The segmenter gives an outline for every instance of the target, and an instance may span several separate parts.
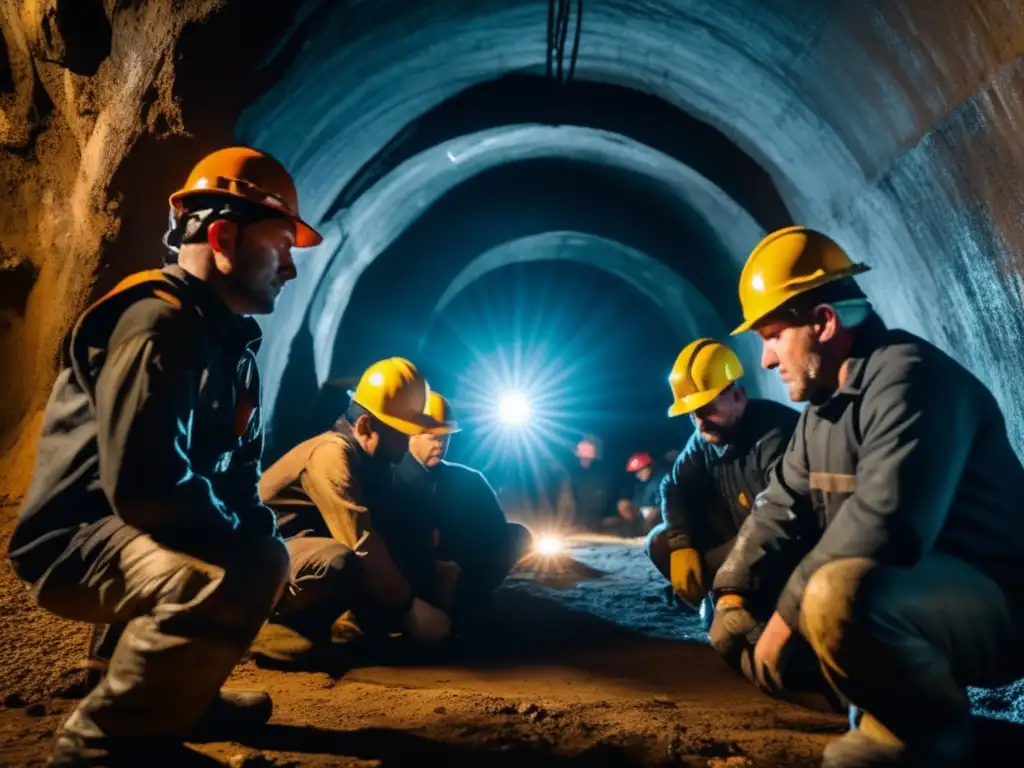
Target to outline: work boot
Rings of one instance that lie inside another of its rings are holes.
[[[123,740],[115,739],[86,739],[66,731],[58,730],[50,757],[47,763],[48,768],[137,768],[141,766],[171,768],[196,768],[220,765],[220,763],[175,741],[156,739]]]
[[[222,688],[194,728],[188,740],[198,742],[207,741],[226,740],[231,736],[265,724],[270,719],[273,709],[271,697],[265,691],[250,691],[226,689]],[[96,687],[106,672],[108,662],[102,659],[90,658],[81,666],[86,672],[86,683],[87,691]]]
[[[235,690],[222,688],[189,735],[188,740],[195,742],[233,740],[232,737],[244,734],[267,723],[273,714],[273,703],[269,694],[263,691]]]
[[[339,643],[327,638],[317,641],[293,628],[282,624],[266,623],[252,645],[250,652],[257,665],[262,668],[284,671],[326,672],[330,674],[338,674],[344,671],[344,660],[340,651],[346,646],[342,639],[348,627],[340,626],[331,628],[333,634],[337,630],[339,637]]]
[[[821,768],[909,768],[905,745],[894,735],[869,714],[863,713],[856,728],[825,746]]]

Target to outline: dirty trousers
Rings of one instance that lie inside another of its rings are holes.
[[[61,728],[87,739],[185,738],[207,708],[265,620],[288,579],[288,553],[281,539],[266,537],[241,540],[214,565],[163,546],[113,515],[83,528],[59,559],[30,589],[39,606],[63,618],[97,624],[127,625],[117,639],[106,675],[76,708]]]
[[[290,571],[285,588],[273,610],[271,621],[292,627],[313,640],[328,640],[332,623],[346,611],[354,609],[366,613],[366,600],[359,600],[358,563],[354,552],[349,546],[331,538],[305,535],[289,538],[286,543],[290,559]]]
[[[984,573],[960,559],[932,552],[910,568],[879,566],[866,559],[842,559],[821,567],[811,578],[801,604],[801,628],[817,654],[832,684],[851,702],[872,715],[911,748],[936,758],[955,757],[969,748],[970,707],[966,686],[994,687],[1011,683],[1024,675],[1024,595],[1011,596]]]

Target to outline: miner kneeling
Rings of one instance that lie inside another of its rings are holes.
[[[441,574],[441,593],[436,598],[454,618],[457,626],[471,617],[481,604],[500,584],[519,559],[532,549],[532,537],[524,526],[507,521],[494,491],[482,473],[469,467],[445,460],[451,434],[459,430],[448,401],[432,391],[428,397],[427,414],[446,427],[445,433],[424,433],[410,438],[410,451],[395,469],[398,508],[403,514],[402,527],[411,534],[428,527],[435,554],[433,562],[427,564],[427,584],[433,571]]]
[[[867,268],[853,263],[834,241],[819,233],[796,226],[771,235],[755,249],[741,276],[740,296],[746,321],[736,332],[752,328],[763,338],[763,366],[779,369],[792,400],[807,402],[790,445],[758,498],[713,586],[719,601],[711,634],[714,646],[770,693],[786,684],[788,649],[801,637],[810,643],[829,681],[863,716],[858,727],[826,747],[823,766],[970,766],[972,742],[968,685],[990,687],[1009,683],[1024,675],[1024,469],[1013,451],[999,405],[984,384],[940,349],[905,331],[886,328],[851,277]],[[768,604],[775,610],[761,632],[754,616]]]
[[[321,668],[331,664],[337,646],[399,633],[413,643],[432,644],[444,641],[451,632],[451,616],[437,604],[438,587],[421,577],[426,566],[432,563],[429,539],[420,536],[418,548],[406,545],[413,537],[394,538],[396,513],[392,469],[407,453],[410,436],[445,427],[424,414],[429,386],[413,364],[402,358],[392,358],[375,363],[362,375],[347,412],[331,430],[299,444],[266,470],[260,485],[261,497],[275,511],[292,560],[288,587],[252,648],[258,664],[283,668]]]

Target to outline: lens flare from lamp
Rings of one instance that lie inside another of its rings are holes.
[[[500,399],[498,411],[499,418],[503,423],[511,425],[520,425],[525,423],[530,419],[531,410],[528,398],[522,392],[515,391],[504,394]]]
[[[563,547],[563,543],[559,537],[549,535],[540,538],[536,545],[536,550],[538,554],[547,555],[555,555],[562,551]]]

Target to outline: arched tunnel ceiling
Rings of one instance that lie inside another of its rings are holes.
[[[664,332],[675,337],[681,346],[702,335],[723,336],[727,333],[716,310],[702,294],[676,272],[646,254],[615,241],[574,232],[549,232],[507,242],[482,254],[460,271],[437,302],[429,320],[421,335],[421,348],[433,325],[451,302],[475,282],[510,264],[562,259],[587,264],[597,264],[642,294],[660,313],[664,320]],[[785,397],[785,390],[778,376],[759,367],[760,346],[750,334],[737,338],[733,344],[747,371],[745,383],[751,395],[781,400]],[[673,361],[665,360],[666,372]]]
[[[719,131],[654,96],[611,84],[574,81],[571,88],[561,87],[546,77],[515,74],[478,84],[459,93],[414,120],[380,150],[342,190],[325,217],[330,219],[338,211],[350,207],[360,196],[405,160],[448,140],[507,125],[538,124],[589,127],[626,137],[659,151],[694,169],[721,189],[754,217],[767,231],[793,223],[773,183],[763,169]]]
[[[992,132],[985,127],[1024,125],[1024,110],[1015,86],[1024,70],[1018,6],[1011,2],[952,4],[731,0],[696,2],[680,0],[586,0],[577,72],[578,80],[618,85],[653,95],[718,129],[768,172],[794,220],[830,231],[854,255],[876,267],[863,283],[886,320],[927,336],[966,364],[993,389],[1009,416],[1015,445],[1024,447],[1024,404],[1015,370],[1024,361],[1017,341],[1024,333],[1019,285],[1005,274],[1024,242],[1019,183],[990,169],[1024,164],[1024,154],[1013,131]],[[240,140],[271,150],[295,170],[305,208],[317,220],[335,208],[339,194],[367,164],[413,120],[461,92],[514,71],[538,76],[544,71],[547,5],[545,0],[483,0],[459,5],[392,2],[308,2],[295,33],[306,41],[281,81],[247,112],[239,126]],[[329,246],[307,259],[316,268],[332,257]],[[300,330],[293,320],[285,319],[285,338]]]
[[[617,185],[618,192],[596,202],[596,220],[589,227],[611,226],[616,213],[629,236],[645,243],[647,253],[661,247],[666,261],[693,274],[706,294],[714,290],[728,318],[719,321],[719,330],[736,318],[735,285],[744,253],[764,232],[746,212],[705,179],[662,154],[622,137],[591,129],[542,126],[511,126],[471,136],[461,137],[408,160],[357,201],[343,221],[349,236],[334,256],[302,267],[299,278],[282,299],[281,314],[288,323],[299,322],[294,313],[309,305],[317,379],[322,383],[331,373],[333,350],[358,343],[354,335],[364,327],[358,320],[360,311],[371,311],[376,298],[368,295],[369,306],[349,306],[350,295],[363,271],[412,227],[429,228],[436,219],[441,232],[429,237],[438,248],[455,249],[450,240],[474,225],[479,226],[481,250],[498,245],[487,238],[500,238],[500,226],[484,227],[480,217],[504,219],[511,238],[526,234],[521,227],[542,226],[534,218],[564,207],[577,198]],[[409,265],[401,259],[378,267],[401,293],[403,314],[415,315],[414,303],[426,289],[423,320],[432,307],[434,296],[423,286],[445,269],[452,279],[463,264],[479,254],[479,249],[458,261],[451,252],[436,252]],[[506,179],[462,192],[463,201],[450,204],[446,212],[429,211],[434,203],[468,181],[488,173],[516,174],[501,168],[556,158],[561,165],[547,165],[548,173],[525,174],[526,179]],[[701,245],[682,224],[685,217],[705,224],[721,244],[713,250]],[[266,355],[265,386],[273,387],[285,357],[276,353]],[[576,163],[575,174],[586,173],[586,166],[607,170],[592,182],[573,183],[565,163]],[[541,212],[524,212],[517,221],[507,194],[537,202]],[[288,338],[277,320],[266,341],[270,349]],[[422,254],[421,237],[404,249],[412,252],[410,259]],[[353,319],[349,332],[340,329],[347,309]],[[564,218],[550,219],[554,228],[562,228],[568,223]],[[448,285],[443,278],[433,290],[438,297]],[[660,230],[654,226],[656,210],[664,222]],[[404,269],[402,280],[394,279],[396,269]]]

